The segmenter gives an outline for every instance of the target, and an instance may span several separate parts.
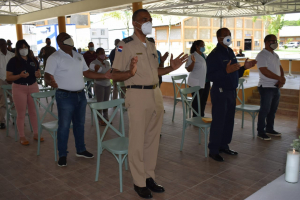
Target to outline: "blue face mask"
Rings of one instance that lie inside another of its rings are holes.
[[[202,53],[206,51],[205,47],[201,47],[200,50]]]
[[[89,47],[89,51],[94,51],[94,47]]]

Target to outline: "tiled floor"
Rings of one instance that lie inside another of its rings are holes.
[[[165,113],[156,172],[157,176],[156,181],[165,187],[166,193],[154,194],[154,199],[190,200],[195,199],[203,200],[232,199],[237,200],[245,198],[284,173],[286,154],[290,144],[300,133],[296,128],[298,119],[276,115],[275,129],[283,133],[282,138],[272,138],[272,141],[263,141],[252,136],[250,116],[245,113],[245,127],[241,129],[241,113],[236,114],[235,126],[231,148],[239,152],[239,156],[232,156],[224,155],[225,162],[219,163],[204,156],[204,137],[200,146],[198,142],[198,129],[191,126],[187,128],[183,152],[179,151],[182,127],[182,113],[180,103],[176,107],[175,123],[171,121],[173,103],[172,99],[164,99],[166,113]],[[105,151],[101,157],[101,163],[99,181],[95,182],[96,159],[85,159],[75,157],[74,137],[70,133],[69,145],[68,166],[63,168],[58,167],[54,161],[53,140],[47,132],[43,132],[44,141],[41,145],[41,156],[36,156],[37,143],[33,141],[27,120],[26,123],[26,133],[31,143],[29,146],[22,146],[19,142],[15,142],[13,137],[14,129],[11,123],[9,137],[5,137],[5,130],[0,130],[0,200],[21,200],[25,199],[38,200],[49,199],[54,200],[80,200],[91,199],[100,200],[104,199],[119,200],[124,199],[131,200],[140,199],[134,191],[130,171],[123,170],[123,177],[124,193],[119,193],[119,179],[117,162],[112,155]],[[97,149],[95,127],[91,125],[90,111],[87,107],[85,130],[86,145],[88,150],[95,154]],[[125,125],[128,134],[128,120],[127,113],[125,113]],[[212,108],[208,105],[206,111],[208,117]],[[116,137],[113,135],[107,135],[107,138]],[[118,117],[114,122],[118,126]]]

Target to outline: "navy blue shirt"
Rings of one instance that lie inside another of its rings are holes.
[[[28,57],[27,56],[27,61],[21,58],[19,65],[17,65],[18,59],[17,61],[17,57],[12,57],[14,58],[11,58],[7,65],[6,70],[6,71],[13,72],[13,75],[19,75],[22,71],[26,70],[26,72],[30,74],[29,75],[27,78],[20,78],[14,81],[14,83],[19,84],[23,84],[25,83],[32,84],[36,82],[35,71],[38,71],[39,67],[39,65],[37,61],[35,59],[34,61]]]
[[[245,68],[243,67],[236,71],[228,74],[226,71],[227,64],[231,59],[231,64],[233,64],[237,63],[237,60],[235,55],[232,49],[228,47],[228,48],[223,47],[222,45],[218,43],[216,47],[208,56],[206,60],[207,64],[207,79],[212,82],[213,82],[213,87],[216,87],[221,88],[227,90],[233,90],[237,88],[238,86],[239,78],[242,77],[245,70]]]

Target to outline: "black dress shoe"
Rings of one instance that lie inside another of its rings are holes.
[[[229,155],[238,155],[238,152],[232,151],[234,150],[226,149],[220,149],[219,152],[225,153]]]
[[[0,129],[5,129],[6,128],[5,123],[1,123],[0,125]]]
[[[146,187],[150,189],[152,191],[157,193],[161,193],[165,191],[163,187],[164,186],[159,185],[151,178],[147,178],[146,181]]]
[[[139,187],[135,185],[134,184],[134,189],[140,197],[147,199],[149,199],[153,197],[151,191],[146,187]]]
[[[223,162],[224,161],[223,157],[218,154],[209,154],[209,158],[210,157],[215,160],[219,162]]]

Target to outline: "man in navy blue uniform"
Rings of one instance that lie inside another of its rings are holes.
[[[207,58],[207,77],[213,84],[211,91],[212,113],[212,120],[210,132],[210,138],[208,147],[210,152],[209,156],[217,161],[224,161],[223,157],[218,153],[225,153],[231,155],[237,155],[238,153],[232,150],[230,150],[229,145],[231,141],[233,132],[236,101],[236,89],[238,85],[239,78],[243,76],[244,70],[253,67],[256,63],[256,61],[249,61],[246,58],[245,65],[241,67],[237,61],[234,53],[232,49],[228,47],[231,43],[231,32],[226,28],[222,28],[217,31],[218,43],[216,48],[211,52]]]

